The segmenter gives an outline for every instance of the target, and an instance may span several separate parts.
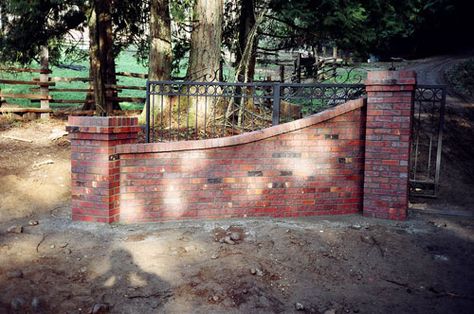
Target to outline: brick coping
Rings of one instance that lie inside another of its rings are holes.
[[[416,72],[411,70],[403,70],[401,71],[369,71],[365,83],[366,86],[383,86],[412,85],[416,85]]]
[[[158,153],[164,152],[168,152],[194,150],[200,150],[225,147],[241,145],[262,140],[286,133],[309,127],[316,124],[320,123],[365,106],[366,98],[360,98],[358,99],[349,101],[332,108],[305,118],[264,129],[228,137],[189,141],[160,143],[134,144],[126,144],[116,146],[116,154],[123,154]]]

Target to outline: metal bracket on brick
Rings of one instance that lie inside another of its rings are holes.
[[[66,130],[70,133],[78,133],[80,130],[81,129],[77,126],[70,126],[66,127]]]
[[[119,154],[112,154],[114,155],[109,155],[109,161],[112,161],[119,160],[120,156]]]

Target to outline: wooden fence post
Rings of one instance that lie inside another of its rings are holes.
[[[338,48],[335,46],[333,46],[333,56],[332,56],[335,61],[337,61],[338,55]]]
[[[300,83],[301,81],[301,53],[298,53],[297,58],[295,65],[296,81],[296,83]]]
[[[224,80],[224,74],[223,67],[224,63],[221,59],[219,66],[218,76],[218,80],[219,82],[223,82]]]
[[[41,46],[40,59],[41,67],[40,78],[40,82],[44,82],[49,83],[49,52],[47,46]],[[40,85],[40,93],[44,98],[40,100],[40,104],[41,109],[50,109],[49,100],[49,84],[44,85]],[[42,119],[49,119],[49,113],[42,113],[41,116]]]

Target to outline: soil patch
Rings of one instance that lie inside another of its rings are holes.
[[[386,313],[390,312],[431,313],[470,313],[474,304],[474,271],[471,266],[474,255],[474,220],[413,215],[409,222],[399,223],[364,218],[360,216],[326,217],[281,220],[273,219],[259,219],[110,226],[97,224],[73,223],[69,219],[42,215],[37,226],[29,226],[26,220],[15,221],[24,226],[24,232],[19,234],[4,233],[9,224],[0,224],[0,301],[3,305],[3,313],[19,305],[22,313],[32,311],[36,300],[40,300],[47,313],[86,313],[94,307],[104,304],[114,313],[291,313],[299,310],[308,313],[323,313],[331,309],[338,313]],[[242,239],[233,243],[222,242],[216,236],[230,232],[241,233]]]
[[[57,130],[64,130],[66,124],[61,120],[20,122],[7,123],[4,119],[0,133],[0,221],[7,221],[16,218],[35,215],[50,211],[57,207],[66,205],[70,197],[70,154],[69,143],[65,137],[54,140],[50,139],[51,134]]]

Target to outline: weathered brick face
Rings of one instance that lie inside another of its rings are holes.
[[[348,102],[310,117],[259,131],[225,138],[170,143],[136,144],[139,129],[137,118],[113,117],[69,117],[69,129],[71,142],[72,188],[72,219],[77,220],[103,222],[146,222],[181,219],[270,216],[281,217],[355,213],[362,212],[367,216],[400,220],[406,218],[408,201],[408,180],[411,119],[413,92],[416,81],[413,72],[395,72],[381,71],[369,73],[366,85],[368,98]]]
[[[416,74],[411,71],[386,71],[370,73],[366,82],[367,100],[366,144],[364,186],[364,215],[373,217],[400,220],[405,219],[407,215],[408,199],[408,184],[410,145],[410,138],[414,88],[416,83]]]
[[[114,154],[116,146],[135,142],[139,131],[137,118],[109,117],[79,117],[69,116],[69,126],[67,128],[71,142],[72,215],[73,220],[101,222],[118,222],[120,209],[119,199],[119,179],[120,173],[118,156]]]
[[[166,152],[124,153],[120,155],[120,220],[124,222],[155,221],[168,219],[241,217],[266,216],[281,217],[332,214],[344,214],[360,212],[362,207],[363,161],[364,113],[360,107],[320,123],[287,133],[239,145],[206,149],[194,149]],[[161,145],[150,145],[152,151]]]

